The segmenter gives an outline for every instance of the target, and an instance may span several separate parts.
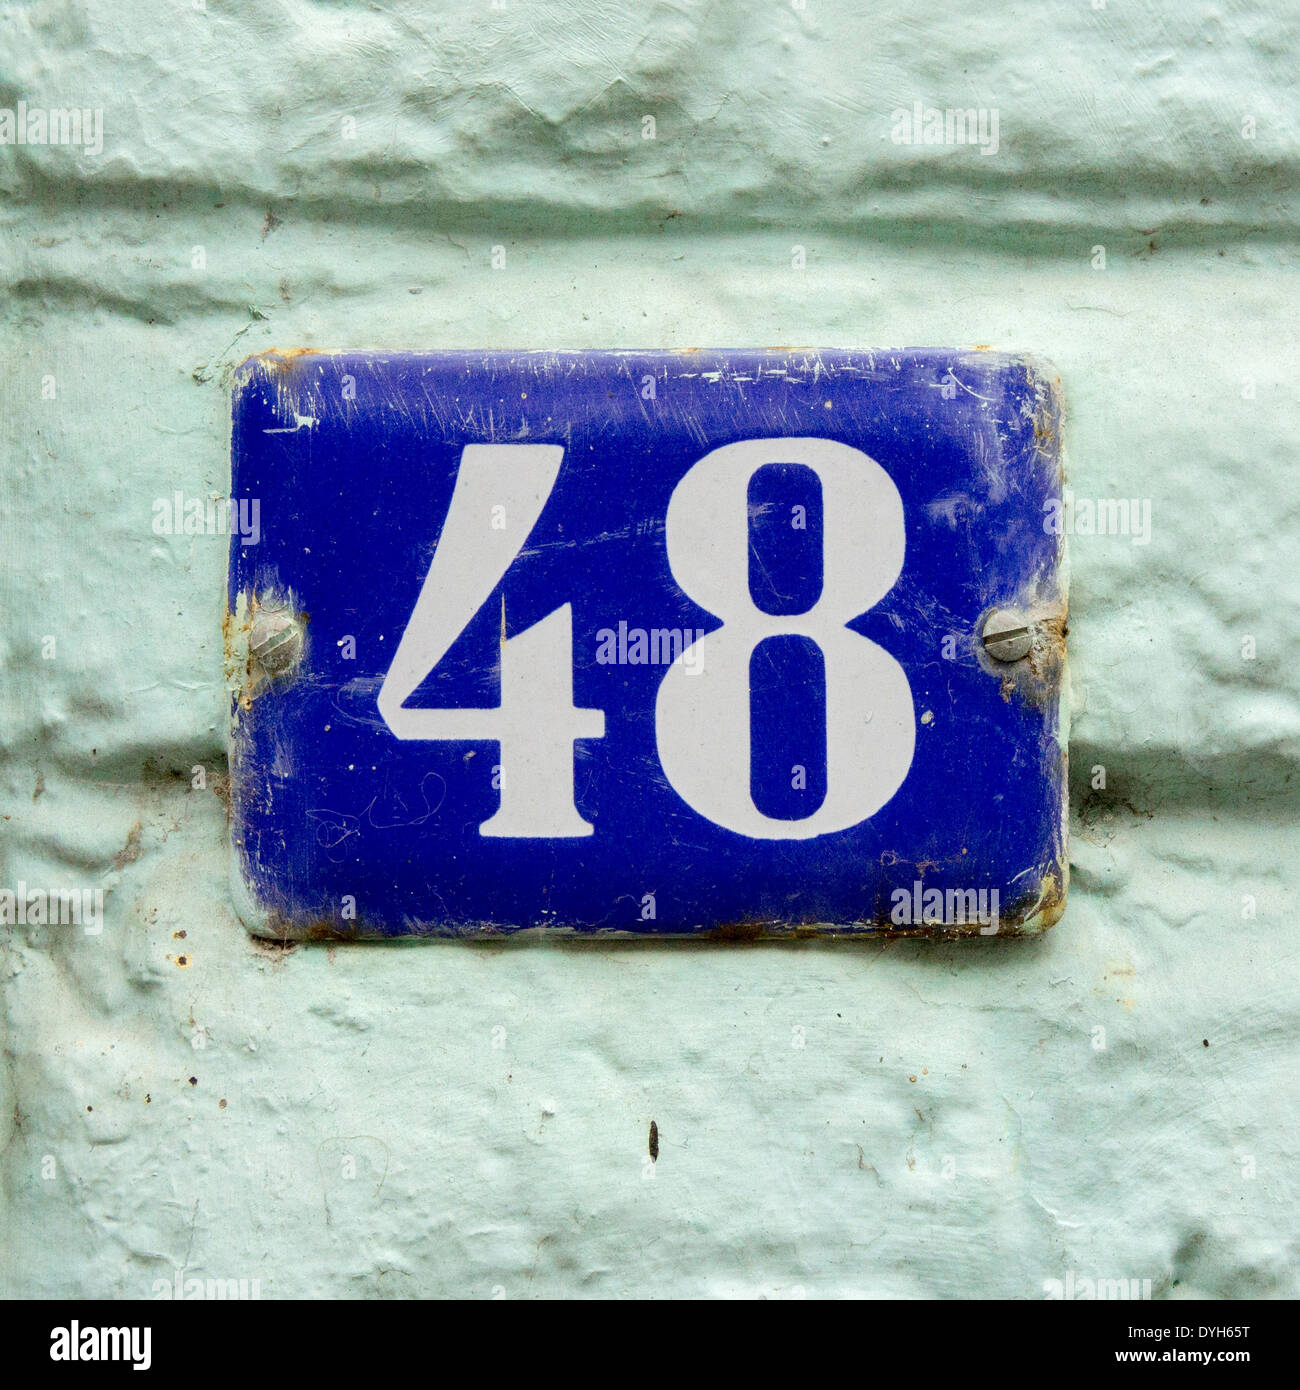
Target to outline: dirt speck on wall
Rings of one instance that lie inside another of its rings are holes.
[[[295,9],[245,0],[171,13],[92,0],[73,26],[19,3],[0,6],[10,36],[4,102],[101,112],[101,139],[0,147],[5,549],[0,561],[0,883],[102,894],[101,922],[0,925],[0,1292],[15,1297],[138,1298],[178,1276],[257,1282],[262,1297],[621,1294],[1043,1298],[1069,1280],[1150,1279],[1154,1296],[1296,1296],[1299,995],[1294,987],[1300,751],[1300,494],[1294,484],[1297,128],[1294,8],[1051,1],[944,21],[899,0],[871,6],[710,4],[573,6],[341,5],[314,10],[308,45]],[[794,341],[849,347],[931,343],[1044,353],[1061,369],[1070,492],[1072,861],[1069,914],[1039,942],[699,945],[686,950],[443,943],[379,950],[252,941],[231,908],[226,802],[225,537],[168,524],[172,500],[227,496],[231,377],[249,354],[279,348],[763,346]],[[949,110],[974,111],[973,138],[948,140]]]

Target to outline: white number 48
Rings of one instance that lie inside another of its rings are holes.
[[[670,785],[695,811],[728,830],[754,839],[805,839],[846,829],[874,815],[899,789],[912,762],[916,729],[910,687],[900,664],[881,647],[845,626],[884,597],[901,573],[905,542],[902,501],[889,475],[864,452],[821,437],[743,440],[717,448],[696,463],[677,484],[666,513],[666,550],[672,577],[689,597],[723,622],[668,668],[657,695],[655,728],[659,758]],[[566,603],[514,638],[506,639],[502,605],[499,705],[456,709],[405,708],[405,703],[440,661],[510,568],[538,519],[557,479],[564,449],[558,445],[466,445],[447,516],[419,596],[378,696],[378,711],[400,740],[490,740],[500,744],[500,808],[479,827],[485,836],[533,838],[584,837],[594,830],[575,807],[573,742],[605,735],[604,711],[574,706],[571,605]],[[826,695],[826,795],[813,814],[794,820],[767,817],[755,806],[751,793],[749,658],[759,641],[787,633],[812,638],[824,654]],[[770,615],[753,604],[748,581],[748,487],[754,472],[770,463],[801,463],[819,476],[823,494],[823,585],[818,601],[800,615]]]

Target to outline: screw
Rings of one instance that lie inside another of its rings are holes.
[[[1031,649],[1033,638],[1033,628],[1031,620],[1023,613],[1007,609],[996,609],[988,617],[983,627],[982,638],[985,649],[991,657],[1001,662],[1014,662],[1026,656]]]
[[[289,670],[296,662],[301,652],[303,636],[300,624],[288,613],[263,609],[257,613],[250,628],[249,639],[250,667],[256,666],[264,675],[273,676]]]

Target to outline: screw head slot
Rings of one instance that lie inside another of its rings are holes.
[[[983,627],[982,639],[986,652],[997,661],[1008,663],[1023,659],[1030,651],[1033,641],[1033,622],[1026,614],[1008,609],[996,609],[989,615]]]

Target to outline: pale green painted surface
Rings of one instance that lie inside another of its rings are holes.
[[[3,148],[4,420],[0,881],[107,890],[103,935],[28,927],[5,933],[0,1127],[5,1293],[145,1296],[176,1275],[258,1280],[262,1295],[911,1295],[1040,1297],[1049,1278],[1151,1279],[1155,1294],[1296,1295],[1297,829],[1300,490],[1296,487],[1295,9],[1220,3],[954,7],[757,4],[426,6],[210,3],[202,14],[181,5],[10,5],[0,11],[1,103],[103,107],[104,153]],[[223,542],[152,534],[153,499],[226,492],[230,368],[265,347],[736,346],[988,343],[1051,357],[1066,383],[1068,466],[1077,496],[1151,498],[1152,540],[1080,535],[1072,541],[1073,886],[1066,918],[1042,942],[703,948],[433,945],[268,951],[247,939],[228,907],[223,803],[188,786],[195,763],[216,783],[224,764]],[[894,145],[890,111],[917,102],[999,109],[1000,151]],[[661,1132],[658,1165],[645,1162],[650,1120]]]

